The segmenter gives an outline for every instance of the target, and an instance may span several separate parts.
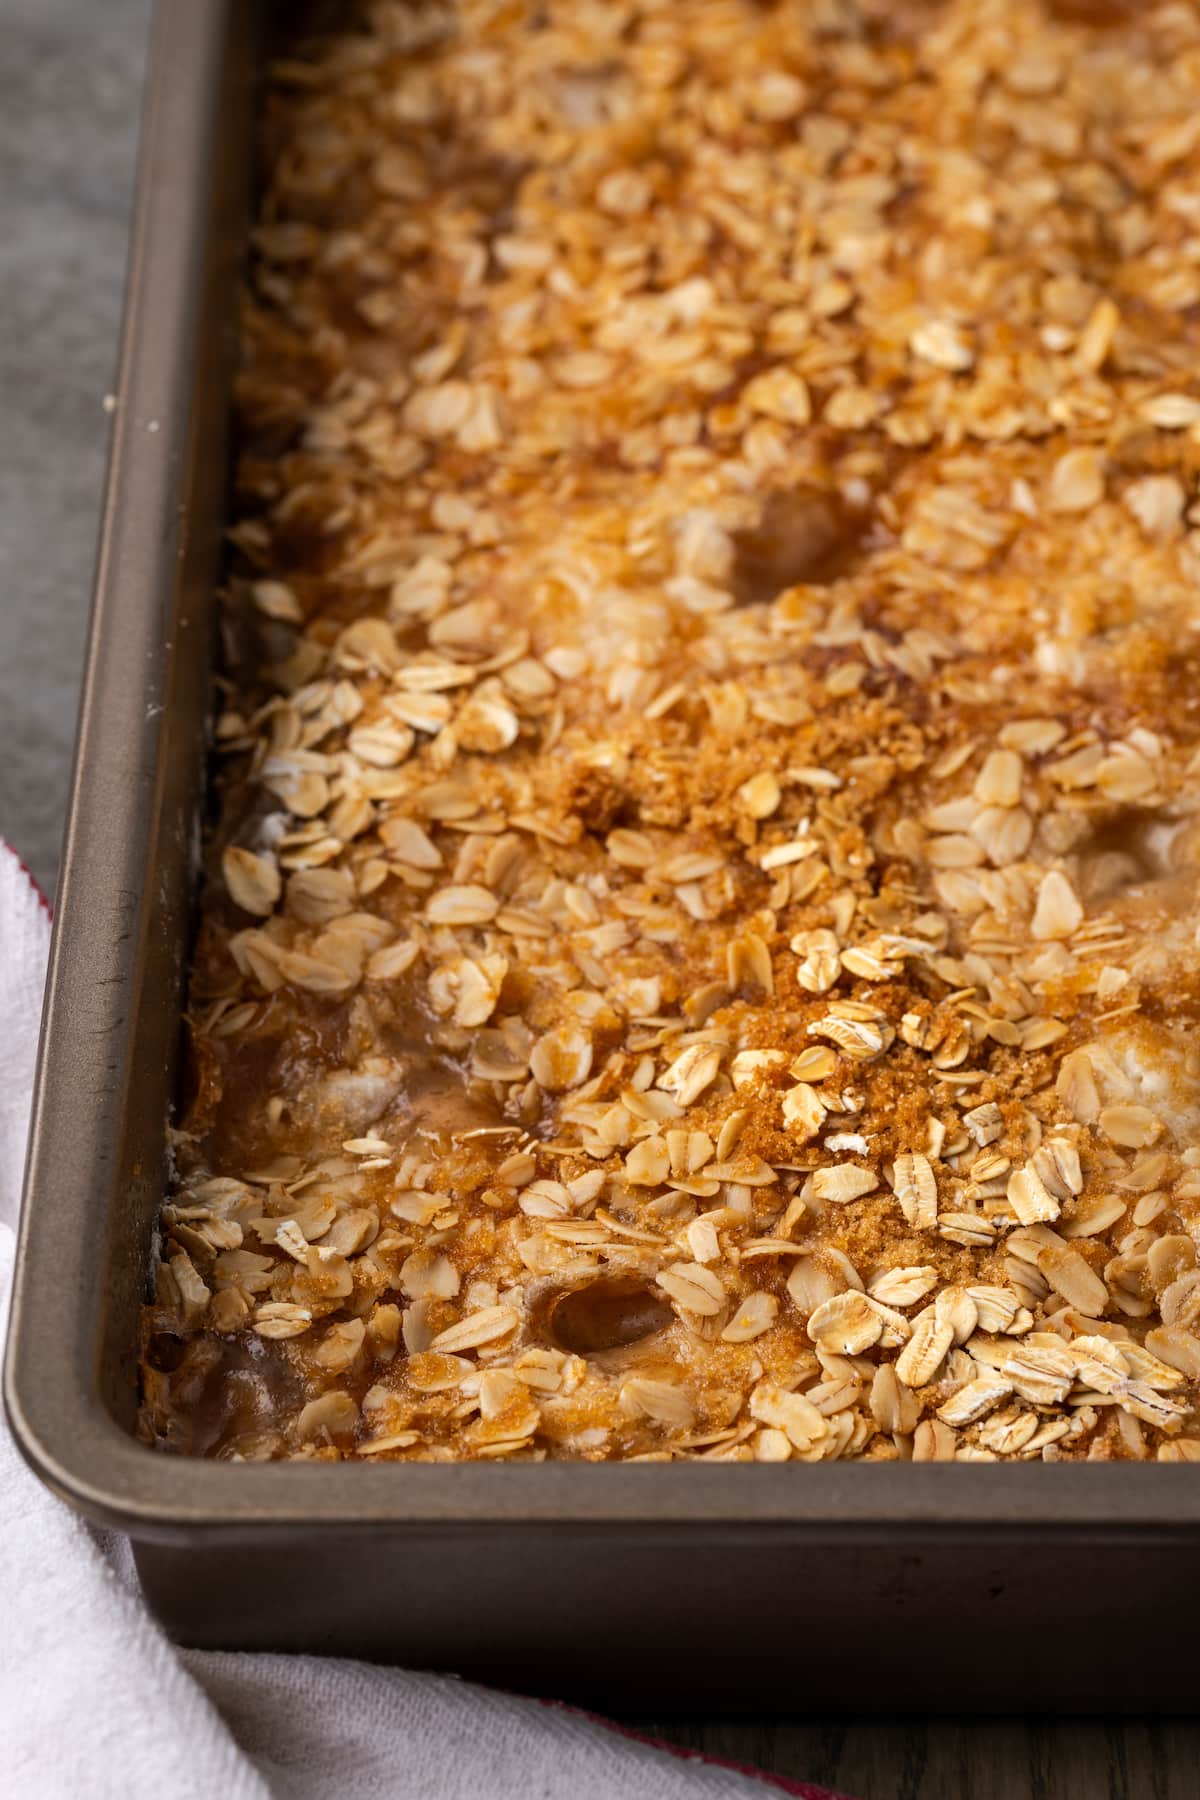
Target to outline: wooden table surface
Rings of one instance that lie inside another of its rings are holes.
[[[823,1785],[852,1800],[1196,1800],[1200,1793],[1200,1724],[1183,1721],[1043,1721],[777,1721],[696,1723],[636,1721],[635,1728],[655,1737],[788,1778]]]

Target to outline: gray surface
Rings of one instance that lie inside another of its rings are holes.
[[[49,892],[56,878],[109,422],[102,403],[113,382],[141,80],[150,0],[0,0],[0,391],[4,434],[0,442],[0,833],[14,845]]]

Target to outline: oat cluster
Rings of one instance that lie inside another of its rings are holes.
[[[456,6],[386,0],[273,67],[238,389],[242,428],[218,740],[225,771],[189,1007],[193,1068],[144,1345],[144,1435],[171,1449],[238,1459],[1195,1459],[1200,1456],[1200,372],[1200,12],[1185,0],[464,0]]]

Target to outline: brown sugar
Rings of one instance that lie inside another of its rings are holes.
[[[1191,226],[1200,156],[1200,21],[1189,8],[1034,1],[760,7],[751,0],[438,7],[383,0],[273,68],[263,131],[268,164],[244,312],[239,464],[218,744],[223,770],[189,1004],[193,1073],[145,1329],[143,1435],[166,1448],[233,1459],[1194,1459],[1200,1455],[1200,1057],[1196,1053],[1200,712],[1193,672],[1200,552],[1199,275]]]

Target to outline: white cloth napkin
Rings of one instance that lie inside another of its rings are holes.
[[[0,1791],[11,1800],[258,1800],[269,1795],[291,1800],[400,1800],[712,1800],[782,1791],[816,1800],[837,1800],[825,1791],[648,1744],[569,1709],[510,1697],[449,1678],[327,1658],[178,1650],[166,1639],[143,1606],[125,1543],[93,1529],[52,1497],[27,1471],[0,1422]],[[16,857],[0,842],[0,1329],[4,1325],[49,928],[49,910]]]

